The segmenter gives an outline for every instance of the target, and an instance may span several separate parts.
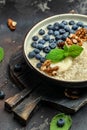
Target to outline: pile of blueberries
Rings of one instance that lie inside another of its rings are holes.
[[[50,52],[50,50],[55,48],[58,47],[58,44],[65,41],[68,36],[69,38],[69,35],[75,33],[75,32],[77,29],[82,27],[83,28],[87,28],[87,25],[84,25],[83,22],[77,21],[79,22],[76,22],[73,20],[68,21],[64,20],[62,21],[59,23],[60,22],[56,22],[53,24],[49,24],[46,28],[46,30],[42,29],[39,30],[38,33],[41,37],[42,35],[42,39],[39,39],[39,36],[36,35],[32,37],[32,41],[31,46],[34,48],[33,51],[29,52],[30,53],[28,55],[29,59],[35,58],[39,61],[36,66],[38,68],[40,68],[42,64],[46,59],[45,57],[46,57],[46,54]],[[43,51],[44,54],[45,52],[45,56],[42,55],[41,54],[40,52]],[[47,43],[49,44],[46,44]]]

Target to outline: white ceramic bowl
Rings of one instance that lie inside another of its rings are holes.
[[[44,76],[44,78],[51,80],[49,81],[53,81],[53,82],[58,84],[59,85],[66,87],[71,87],[72,89],[72,87],[76,88],[85,87],[87,86],[87,80],[85,81],[70,81],[62,80],[58,80],[53,77],[49,76],[41,71],[37,68],[36,67],[37,59],[33,64],[31,59],[29,59],[28,55],[29,53],[32,49],[31,45],[32,41],[32,37],[35,35],[38,35],[38,32],[42,27],[46,32],[45,28],[46,30],[47,25],[52,24],[56,22],[60,22],[64,20],[68,21],[72,20],[76,21],[80,21],[87,25],[87,17],[86,15],[74,14],[59,14],[61,15],[57,15],[47,18],[44,20],[36,24],[27,34],[24,41],[24,56],[29,66],[33,68],[37,72],[43,76]]]

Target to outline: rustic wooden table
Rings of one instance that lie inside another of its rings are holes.
[[[12,118],[11,114],[7,113],[4,109],[4,101],[11,96],[15,95],[18,92],[20,92],[20,90],[12,81],[9,76],[9,61],[12,55],[13,54],[23,46],[23,42],[26,34],[33,25],[34,25],[41,20],[43,20],[43,19],[56,14],[67,13],[71,11],[72,10],[76,10],[74,11],[83,14],[87,14],[86,6],[85,6],[87,2],[84,0],[84,2],[80,0],[74,1],[76,0],[54,0],[56,1],[50,0],[35,0],[37,1],[31,0],[18,0],[20,1],[14,0],[0,0],[0,46],[4,48],[5,52],[5,57],[2,63],[0,63],[0,90],[2,90],[5,92],[5,96],[6,95],[4,100],[0,100],[0,130],[49,130],[49,123],[51,119],[54,115],[58,113],[58,110],[56,110],[47,106],[41,106],[39,110],[33,115],[26,127],[21,126],[19,123]],[[84,106],[86,107],[81,108],[78,112],[73,115],[72,116],[73,124],[71,128],[71,130],[87,130],[86,126],[87,122],[87,112],[86,114],[87,109],[87,105]],[[10,31],[8,27],[7,26],[7,19],[10,18],[11,18],[17,21],[17,27],[15,31],[14,32]]]

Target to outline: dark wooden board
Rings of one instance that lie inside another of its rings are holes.
[[[29,119],[30,119],[32,112],[34,112],[35,108],[37,108],[37,106],[41,99],[42,98],[37,96],[33,95],[35,96],[30,95],[27,99],[26,97],[25,100],[18,105],[16,105],[18,106],[14,108],[12,112],[13,112],[14,116],[14,118],[18,120],[22,125],[26,125],[27,124]]]
[[[15,79],[13,80],[17,82],[16,83],[20,84],[20,88],[23,90],[21,92],[17,94],[12,97],[8,98],[5,102],[5,109],[8,111],[13,112],[14,116],[15,119],[19,120],[19,121],[22,125],[26,125],[30,118],[32,114],[32,113],[38,105],[39,104],[40,104],[39,102],[45,103],[45,104],[55,108],[63,112],[70,114],[76,112],[83,106],[87,103],[87,94],[85,90],[85,92],[81,94],[79,98],[74,100],[67,98],[64,93],[65,89],[58,86],[54,84],[50,84],[50,82],[46,81],[38,76],[32,69],[28,66],[23,56],[23,52],[20,50],[15,54],[17,55],[13,55],[10,61],[9,65],[10,75],[12,79]],[[22,69],[19,71],[15,71],[15,64],[21,64]],[[36,79],[37,75],[38,77],[37,81]]]
[[[27,97],[30,93],[31,91],[28,89],[26,88],[23,90],[19,93],[18,93],[11,97],[5,100],[5,108],[8,112],[12,112],[12,109],[16,106],[22,101],[23,101],[23,99]]]

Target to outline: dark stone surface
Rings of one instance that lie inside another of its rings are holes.
[[[20,91],[11,81],[8,74],[8,66],[9,60],[12,54],[16,52],[22,45],[23,47],[23,42],[26,34],[33,25],[34,25],[41,20],[43,20],[43,19],[56,14],[67,13],[71,11],[71,10],[75,10],[78,13],[83,14],[87,14],[87,8],[86,10],[87,2],[86,0],[81,1],[83,0],[51,0],[53,1],[37,0],[0,0],[0,46],[2,46],[4,48],[5,52],[5,57],[2,63],[0,63],[0,89],[4,91],[6,96],[5,95],[5,99],[15,94]],[[0,130],[48,130],[49,128],[49,123],[51,119],[54,115],[58,113],[58,110],[45,106],[41,106],[41,107],[38,112],[34,114],[27,126],[25,127],[20,126],[19,123],[14,120],[10,114],[4,111],[4,100],[1,100],[0,103]],[[87,105],[84,107],[79,111],[76,114],[72,115],[73,123],[71,130],[76,130],[74,129],[81,130],[87,130],[86,126],[87,122],[87,115],[86,113],[87,109]],[[7,26],[7,20],[8,18],[12,18],[17,21],[17,27],[15,31],[14,32],[10,31],[8,27]],[[46,5],[47,2],[47,6],[51,9],[46,9],[42,10],[38,7],[41,3],[43,7],[45,2],[45,6]]]

